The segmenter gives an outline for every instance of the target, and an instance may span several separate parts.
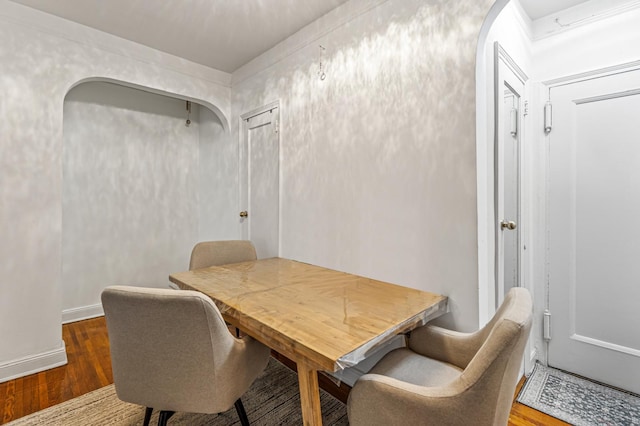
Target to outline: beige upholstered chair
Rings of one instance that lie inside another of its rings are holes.
[[[251,241],[243,240],[230,240],[228,241],[210,241],[197,243],[192,250],[189,267],[189,270],[199,269],[208,267],[241,262],[253,260],[257,259],[256,251],[254,246]]]
[[[218,309],[209,298],[199,292],[117,286],[104,289],[102,297],[109,337],[114,380],[117,395],[121,400],[147,407],[144,425],[148,425],[153,408],[161,411],[158,424],[163,425],[174,412],[215,413],[226,411],[234,405],[243,425],[249,424],[240,398],[267,365],[270,351],[267,347],[247,336],[239,340],[230,334]]]
[[[348,402],[348,415],[351,426],[370,425],[506,425],[508,419],[525,345],[530,331],[532,316],[532,302],[529,292],[523,288],[512,288],[491,321],[482,329],[474,333],[466,334],[428,325],[414,330],[411,334],[408,347],[394,350],[381,359],[372,370],[357,381],[350,394]]]

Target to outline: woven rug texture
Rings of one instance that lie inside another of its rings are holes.
[[[116,395],[114,385],[110,385],[63,403],[15,420],[7,424],[11,426],[41,425],[56,426],[91,426],[105,425],[126,426],[141,425],[144,417],[144,407],[120,401]],[[250,422],[253,426],[290,425],[302,425],[302,420],[297,375],[278,361],[270,359],[268,366],[242,398]],[[241,424],[234,407],[224,413],[216,414],[177,413],[167,422],[173,426],[183,425],[196,426],[233,426]],[[346,405],[321,389],[321,400],[323,425],[348,425]],[[150,424],[157,424],[158,412],[154,411]]]
[[[577,426],[614,425],[640,425],[640,400],[638,396],[613,389],[537,363],[533,371],[526,381],[517,398],[518,402],[559,419]]]

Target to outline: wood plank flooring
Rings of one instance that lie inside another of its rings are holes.
[[[13,380],[0,384],[0,425],[15,419],[76,397],[109,384],[113,382],[109,349],[109,343],[104,316],[99,318],[63,325],[63,340],[65,341],[68,361],[67,365]]]
[[[63,325],[63,336],[66,346],[68,361],[67,365],[0,384],[0,425],[29,414],[76,397],[112,383],[113,381],[110,358],[108,336],[104,317],[97,318]],[[565,423],[518,403],[514,402],[508,424],[514,426],[535,425],[567,425]],[[321,386],[342,401],[346,401],[350,388],[343,384],[338,386],[330,380],[320,375]],[[291,368],[295,370],[295,364],[278,354],[273,355]],[[518,391],[524,382],[524,378],[518,385]]]

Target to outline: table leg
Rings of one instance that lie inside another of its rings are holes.
[[[306,426],[322,426],[322,421],[320,400],[317,370],[313,369],[301,362],[297,362],[297,368],[301,400],[303,424]]]

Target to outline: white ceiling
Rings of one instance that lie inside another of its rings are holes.
[[[348,0],[191,0],[169,1],[147,0],[11,0],[15,2],[163,51],[225,72],[232,72],[304,27]]]
[[[535,20],[543,17],[577,5],[585,2],[588,0],[519,0],[522,6],[532,20]]]
[[[147,0],[10,0],[19,3],[168,53],[226,72],[231,73],[296,32],[349,0],[191,0],[169,1]],[[585,2],[588,0],[520,0],[524,10],[534,20]]]

